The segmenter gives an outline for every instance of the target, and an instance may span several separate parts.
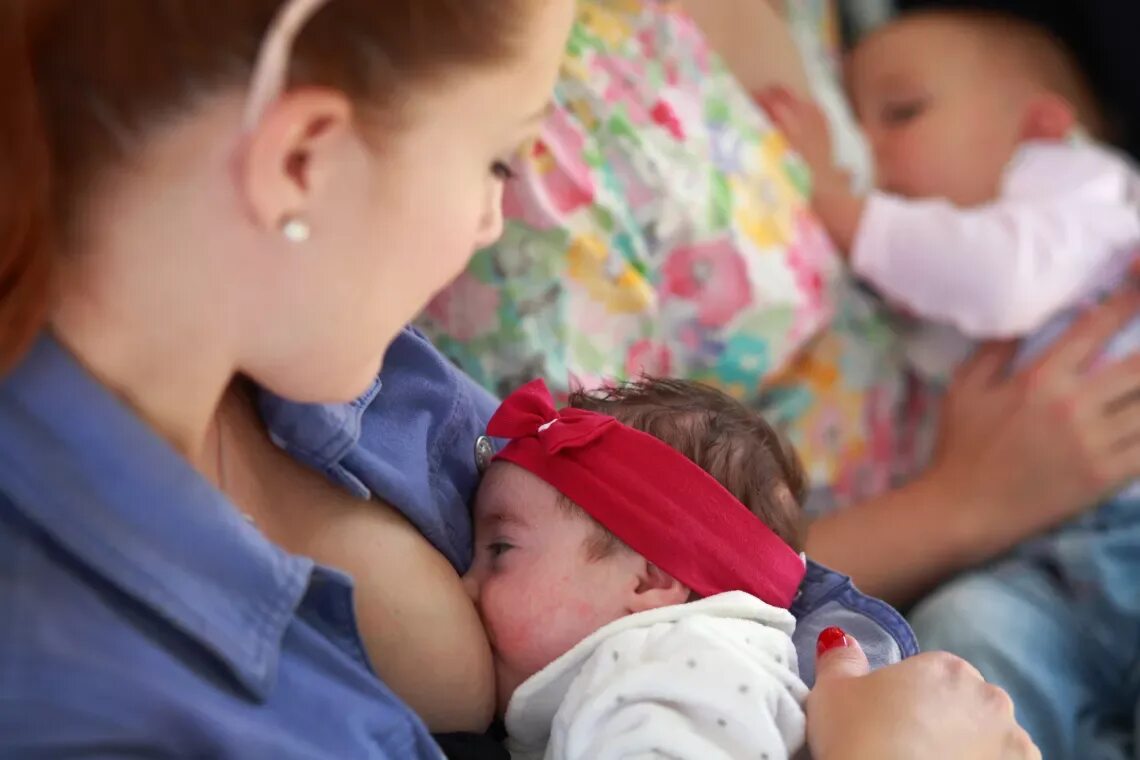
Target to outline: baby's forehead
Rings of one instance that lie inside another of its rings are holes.
[[[542,512],[549,506],[554,505],[558,497],[558,491],[536,475],[512,463],[503,461],[495,461],[490,464],[482,478],[475,498],[475,512],[477,517],[482,514],[495,513],[517,513]]]
[[[887,55],[903,55],[923,59],[955,53],[954,57],[941,59],[940,63],[950,66],[958,64],[958,53],[980,53],[990,48],[986,43],[988,38],[993,37],[993,24],[980,18],[949,13],[922,13],[890,23],[868,34],[855,46],[853,57],[877,57]]]
[[[882,86],[884,76],[897,79],[937,75],[944,76],[951,71],[963,76],[987,55],[981,33],[966,21],[931,16],[911,19],[895,22],[870,34],[857,44],[847,60],[850,85],[854,88],[874,82]]]

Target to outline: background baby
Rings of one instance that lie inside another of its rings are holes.
[[[861,41],[849,58],[848,77],[851,98],[875,157],[878,191],[857,195],[832,162],[826,124],[818,109],[782,91],[769,92],[760,99],[813,169],[813,205],[860,277],[903,310],[972,338],[1023,338],[1044,329],[1076,307],[1085,306],[1122,278],[1140,243],[1140,181],[1126,158],[1091,139],[1103,130],[1103,118],[1079,68],[1063,46],[1043,30],[1016,18],[979,12],[929,11],[904,16]],[[943,365],[952,365],[969,350],[965,341],[939,341],[946,349]],[[920,355],[920,369],[941,369]],[[1135,348],[1131,339],[1120,350]]]
[[[804,480],[794,453],[762,419],[722,393],[688,381],[647,380],[607,391],[573,396],[570,408],[556,413],[542,383],[532,383],[507,400],[489,428],[490,434],[514,439],[487,470],[475,506],[476,558],[466,579],[493,647],[499,694],[514,757],[594,757],[592,747],[625,747],[633,754],[665,745],[682,757],[769,753],[772,758],[791,756],[803,744],[805,687],[798,674],[789,606],[803,577],[801,496]]]

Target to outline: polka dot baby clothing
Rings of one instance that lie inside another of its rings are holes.
[[[803,746],[805,738],[804,701],[809,691],[798,675],[796,652],[791,637],[795,621],[788,611],[768,605],[745,592],[733,591],[691,603],[662,608],[624,617],[601,629],[521,685],[512,698],[505,718],[513,760],[600,760],[631,757],[663,757],[705,760],[716,758],[790,758]]]

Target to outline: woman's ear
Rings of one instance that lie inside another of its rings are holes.
[[[329,173],[341,141],[354,138],[351,104],[342,93],[322,88],[307,88],[288,93],[269,109],[258,126],[246,139],[238,164],[238,188],[255,222],[264,229],[276,229],[285,219],[305,216],[313,194],[323,184],[322,177]]]
[[[689,588],[644,558],[640,558],[642,563],[638,573],[637,584],[631,595],[629,606],[631,614],[687,602],[692,594]]]
[[[1050,93],[1046,93],[1033,97],[1026,108],[1022,125],[1022,140],[1062,140],[1068,137],[1077,125],[1075,109],[1064,97]]]

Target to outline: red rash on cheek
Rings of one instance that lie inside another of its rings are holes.
[[[498,659],[515,674],[524,678],[532,675],[563,654],[592,631],[583,629],[597,616],[589,600],[582,597],[571,578],[564,576],[553,582],[542,582],[532,577],[526,588],[486,587],[481,599],[484,617]]]
[[[536,634],[539,633],[537,623],[530,615],[516,615],[508,617],[501,617],[493,623],[493,637],[495,647],[500,656],[513,665],[518,665],[518,660],[525,659],[526,651],[532,647]]]
[[[513,669],[525,669],[534,666],[534,649],[542,637],[544,620],[548,620],[550,611],[545,599],[504,586],[488,584],[481,597],[481,604],[484,621],[497,656]]]

